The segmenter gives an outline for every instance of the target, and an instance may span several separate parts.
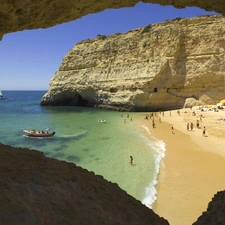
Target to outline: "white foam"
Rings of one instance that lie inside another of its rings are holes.
[[[154,162],[155,164],[154,169],[155,167],[154,175],[153,179],[145,189],[145,195],[142,201],[143,204],[150,208],[152,208],[152,204],[156,201],[157,197],[157,193],[156,186],[158,182],[157,180],[160,169],[160,163],[162,159],[165,155],[166,148],[164,147],[166,146],[163,140],[159,140],[156,138],[152,136],[150,131],[147,127],[143,125],[142,128],[144,128],[149,136],[147,137],[150,138],[152,140],[149,144],[152,150],[153,148],[155,158]]]
[[[80,137],[86,134],[86,133],[85,129],[84,131],[82,131],[79,133],[72,134],[68,135],[62,135],[61,138],[75,138]]]

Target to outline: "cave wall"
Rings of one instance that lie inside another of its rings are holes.
[[[125,7],[132,7],[136,5],[140,1],[136,0],[100,0],[92,2],[87,0],[63,0],[41,0],[37,1],[29,0],[24,1],[18,0],[2,0],[0,10],[0,39],[2,39],[3,35],[9,33],[28,29],[28,30],[40,28],[47,28],[59,24],[77,19],[89,14],[97,13],[109,8],[114,9]],[[177,8],[185,8],[186,6],[193,7],[193,6],[201,8],[207,11],[214,11],[225,15],[225,5],[223,0],[203,0],[199,1],[187,0],[145,0],[144,3],[152,3],[164,5],[172,5]]]

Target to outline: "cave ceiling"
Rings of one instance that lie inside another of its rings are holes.
[[[9,33],[18,31],[52,27],[52,26],[75,20],[89,14],[97,13],[102,11],[106,9],[116,9],[124,7],[132,7],[141,1],[135,0],[97,0],[93,1],[87,0],[53,0],[28,0],[24,1],[18,0],[1,0],[0,15],[0,40],[2,39],[3,35]],[[194,7],[198,7],[203,9],[207,11],[214,11],[225,15],[225,7],[224,0],[195,0],[197,1],[189,0],[151,0],[147,1],[145,0],[144,3],[150,3],[159,4],[164,6],[168,5],[172,5],[177,8]]]

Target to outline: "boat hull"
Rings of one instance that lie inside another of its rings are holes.
[[[36,137],[50,137],[54,136],[55,132],[41,132],[30,130],[23,130],[23,132],[27,135],[25,136]]]

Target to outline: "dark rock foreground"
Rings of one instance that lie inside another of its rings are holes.
[[[225,191],[221,191],[216,194],[215,195],[212,200],[208,205],[207,211],[203,213],[193,225],[225,225]]]
[[[0,200],[0,224],[3,225],[67,225],[73,224],[96,225],[152,225],[169,225],[167,221],[157,215],[150,209],[118,187],[118,185],[107,181],[102,177],[79,167],[74,164],[45,157],[43,153],[33,150],[22,148],[15,148],[0,144]]]

